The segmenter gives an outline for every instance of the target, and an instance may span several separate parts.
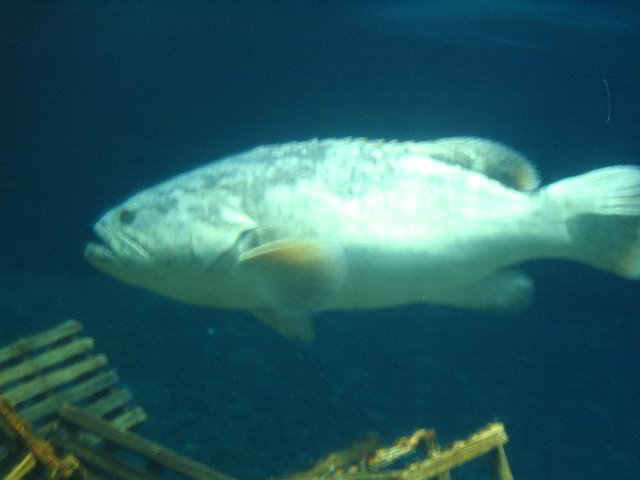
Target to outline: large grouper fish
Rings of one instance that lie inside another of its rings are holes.
[[[631,165],[605,167],[540,188],[536,169],[519,153],[497,142],[476,138],[456,137],[424,142],[373,141],[362,139],[325,139],[263,146],[211,163],[140,192],[102,216],[93,227],[101,242],[88,243],[84,256],[95,267],[123,281],[190,304],[249,311],[285,336],[307,341],[313,338],[312,314],[321,310],[377,309],[415,303],[427,303],[494,312],[514,312],[529,306],[534,291],[531,278],[510,266],[530,259],[553,258],[574,260],[632,279],[640,278],[640,168]]]

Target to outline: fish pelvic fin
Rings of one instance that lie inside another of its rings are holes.
[[[627,278],[640,279],[640,168],[635,166],[614,166],[600,169],[554,183],[541,191],[552,199],[560,209],[565,219],[570,240],[569,257],[605,271],[611,272]]]

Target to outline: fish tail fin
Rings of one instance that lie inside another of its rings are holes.
[[[570,248],[568,254],[570,258],[586,263],[596,268],[614,273],[627,278],[640,279],[640,168],[635,166],[614,166],[595,170],[582,175],[562,180],[542,190],[554,200],[566,222]]]

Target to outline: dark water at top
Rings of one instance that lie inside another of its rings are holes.
[[[537,280],[536,304],[524,315],[501,317],[422,307],[353,314],[320,314],[317,341],[308,347],[284,340],[242,313],[189,308],[116,283],[85,266],[81,253],[97,215],[134,192],[198,164],[260,144],[318,137],[358,136],[419,140],[451,135],[477,135],[499,140],[519,149],[537,164],[545,183],[605,165],[640,162],[640,90],[640,7],[637,2],[517,1],[255,1],[0,2],[0,338],[3,343],[74,316],[82,320],[151,418],[143,432],[191,456],[247,480],[304,468],[313,459],[376,430],[387,440],[423,425],[437,428],[444,443],[464,436],[495,418],[504,421],[511,439],[507,449],[515,478],[596,478],[635,479],[640,477],[640,382],[637,365],[640,346],[639,284],[565,262],[534,262],[523,267]],[[484,478],[469,470],[453,478]]]

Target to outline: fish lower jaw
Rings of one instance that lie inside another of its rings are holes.
[[[95,242],[89,242],[86,246],[84,252],[84,258],[91,264],[97,268],[103,269],[105,265],[112,265],[120,263],[115,253],[107,246],[103,244]]]
[[[146,262],[150,260],[149,252],[137,241],[133,238],[125,234],[121,231],[110,226],[99,222],[94,227],[94,231],[99,241],[95,242],[90,242],[87,248],[100,257],[112,260],[118,263],[122,259],[137,259],[140,261]]]

